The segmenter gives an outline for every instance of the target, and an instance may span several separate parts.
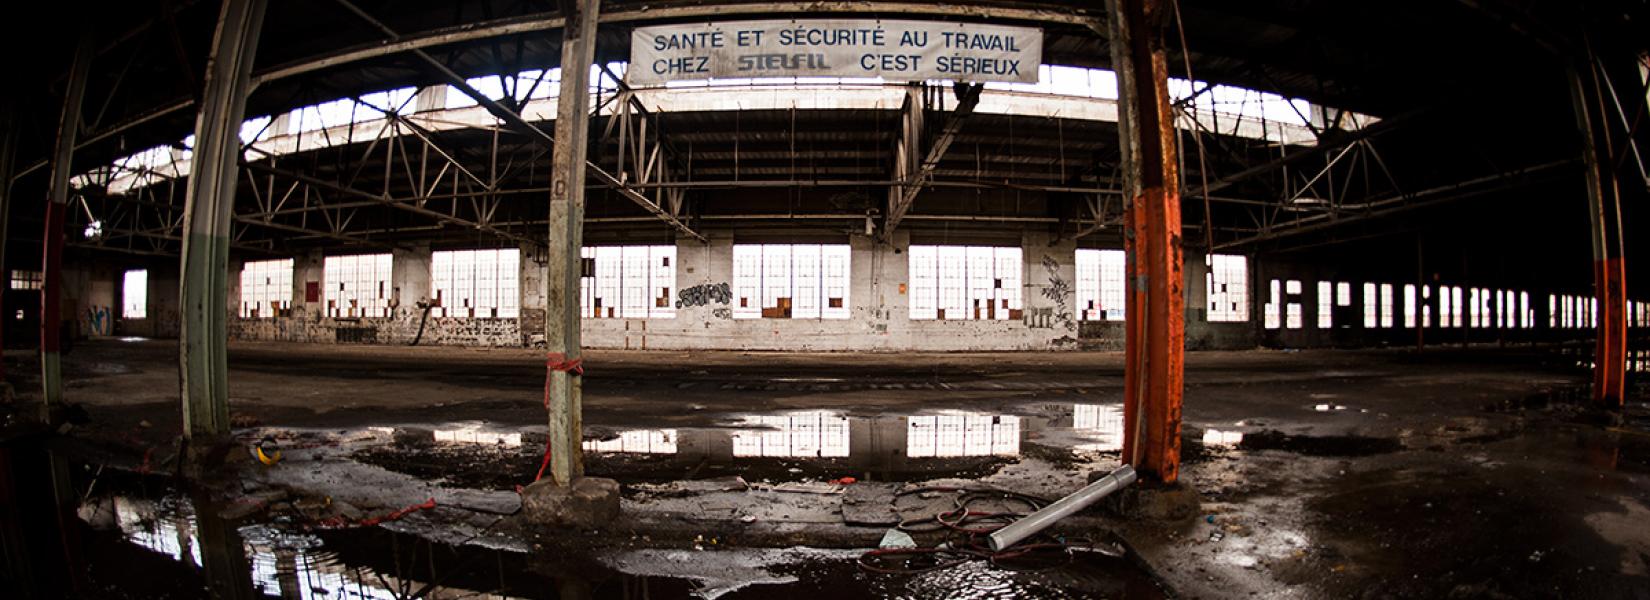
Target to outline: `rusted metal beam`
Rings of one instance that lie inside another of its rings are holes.
[[[1611,127],[1605,114],[1604,98],[1591,65],[1570,69],[1569,78],[1577,126],[1582,138],[1581,157],[1584,167],[1588,217],[1591,231],[1595,295],[1598,307],[1597,314],[1593,378],[1593,400],[1598,406],[1617,411],[1625,406],[1627,344],[1624,240],[1617,164],[1600,158],[1609,155]]]
[[[1116,66],[1120,94],[1119,117],[1125,201],[1125,246],[1127,253],[1126,347],[1123,462],[1134,466],[1146,480],[1173,484],[1178,478],[1184,358],[1184,300],[1179,177],[1173,112],[1167,86],[1168,75],[1164,36],[1171,8],[1167,0],[1109,0],[1112,62]]]

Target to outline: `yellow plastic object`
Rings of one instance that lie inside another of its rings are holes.
[[[269,454],[266,454],[261,446],[254,447],[256,456],[260,462],[266,465],[273,465],[277,463],[282,459],[282,455],[280,451],[276,450]]]

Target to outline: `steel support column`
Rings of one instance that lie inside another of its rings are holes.
[[[17,135],[15,104],[9,99],[0,104],[0,281],[5,273],[5,260],[9,234],[9,215],[12,203],[12,195],[11,190],[15,166]],[[0,343],[0,381],[5,381],[5,371],[3,357],[3,343]],[[0,318],[0,340],[4,339],[5,319]],[[4,315],[3,304],[0,304],[0,315]]]
[[[1587,205],[1592,239],[1594,290],[1598,305],[1593,380],[1593,401],[1600,406],[1618,410],[1624,406],[1626,371],[1626,300],[1623,232],[1621,228],[1620,196],[1615,161],[1600,159],[1611,155],[1610,126],[1604,111],[1603,100],[1595,78],[1597,72],[1588,67],[1586,74],[1573,68],[1569,76],[1577,125],[1583,141],[1581,150],[1588,201]]]
[[[1178,477],[1184,354],[1184,310],[1179,179],[1174,121],[1168,90],[1164,35],[1171,8],[1164,0],[1108,0],[1112,63],[1117,72],[1121,97],[1119,124],[1122,153],[1128,283],[1126,310],[1125,429],[1123,458],[1146,478],[1173,484]]]
[[[563,3],[568,25],[563,29],[561,85],[553,138],[552,177],[549,213],[546,290],[545,338],[548,352],[546,387],[549,439],[549,473],[553,484],[564,487],[583,474],[582,437],[580,307],[579,296],[582,261],[581,255],[589,120],[589,67],[594,61],[599,0],[576,0]]]
[[[246,99],[253,87],[249,79],[267,0],[226,0],[221,10],[209,59],[196,127],[193,169],[187,184],[180,275],[181,320],[180,327],[180,366],[185,436],[210,438],[226,435],[230,432],[227,373],[228,253],[240,154],[239,130],[244,117]]]
[[[44,230],[40,330],[40,343],[43,396],[46,410],[63,402],[60,359],[62,256],[64,240],[64,226],[68,205],[74,148],[81,121],[81,109],[91,63],[95,54],[95,46],[92,34],[84,32],[77,47],[68,82],[54,150]]]

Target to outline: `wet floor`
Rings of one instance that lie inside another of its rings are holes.
[[[809,410],[753,414],[703,415],[703,426],[639,429],[597,424],[588,426],[584,449],[587,474],[634,483],[739,477],[751,482],[786,482],[851,478],[861,481],[908,482],[939,478],[978,478],[1028,455],[1071,467],[1077,451],[1091,455],[1115,454],[1121,448],[1122,412],[1120,403],[1035,403],[1012,414],[949,410],[907,415],[871,415]],[[378,436],[349,435],[361,447],[354,455],[357,460],[394,471],[468,487],[512,489],[537,469],[544,451],[543,428],[498,427],[480,421],[377,429]],[[1242,433],[1226,433],[1234,442]]]
[[[499,598],[1081,598],[1164,599],[1159,586],[1129,561],[1086,552],[1032,565],[999,565],[978,561],[939,571],[904,575],[867,573],[856,565],[862,550],[729,548],[709,542],[680,547],[636,542],[576,551],[557,551],[539,543],[510,547],[439,543],[392,527],[331,528],[303,519],[299,507],[280,505],[259,518],[230,520],[228,503],[184,492],[157,478],[103,469],[15,442],[1,449],[9,491],[55,489],[61,493],[6,497],[6,506],[22,508],[15,501],[35,504],[30,511],[7,511],[8,557],[2,583],[20,597],[155,598]],[[67,501],[61,512],[51,507],[53,497]]]
[[[439,509],[378,528],[311,531],[299,507],[279,506],[221,528],[190,515],[215,514],[172,490],[101,483],[87,495],[88,473],[77,473],[72,498],[141,508],[136,528],[81,518],[93,580],[125,597],[199,597],[214,555],[203,551],[226,530],[240,537],[250,593],[278,597],[513,597],[1157,597],[1156,584],[1132,563],[1088,555],[1049,571],[1025,571],[979,561],[925,574],[886,576],[861,572],[854,560],[888,528],[852,522],[845,511],[852,492],[955,479],[1057,497],[1082,484],[1084,475],[1116,465],[1121,441],[1120,378],[1106,356],[1026,355],[1007,366],[948,356],[912,357],[889,366],[840,357],[718,355],[688,359],[622,354],[586,383],[585,462],[589,473],[621,480],[626,531],[612,540],[580,535],[566,551],[556,539],[477,534],[488,521],[463,521],[458,509]],[[1422,598],[1650,598],[1650,404],[1635,400],[1617,422],[1599,419],[1575,357],[1514,351],[1197,354],[1188,368],[1182,478],[1197,494],[1190,514],[1155,518],[1092,511],[1083,531],[1116,531],[1177,597]],[[473,352],[439,365],[411,352],[258,348],[270,358],[241,373],[233,401],[243,442],[270,436],[290,461],[266,470],[261,486],[287,486],[295,497],[354,492],[381,512],[438,493],[442,501],[516,499],[514,488],[532,481],[544,452],[541,382],[510,353]],[[92,410],[94,434],[134,446],[133,457],[173,436],[175,403],[127,403],[128,390],[165,387],[155,376],[176,353],[156,352],[150,367],[100,372],[75,391],[113,395]],[[190,584],[160,586],[109,565],[130,566]],[[337,377],[292,378],[313,368]],[[716,540],[694,547],[697,532]],[[401,489],[369,494],[380,483]]]

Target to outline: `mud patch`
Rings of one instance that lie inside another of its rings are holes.
[[[1246,451],[1275,450],[1309,456],[1340,457],[1358,457],[1392,453],[1403,449],[1402,443],[1395,439],[1354,436],[1295,436],[1272,430],[1245,434],[1237,449]]]

